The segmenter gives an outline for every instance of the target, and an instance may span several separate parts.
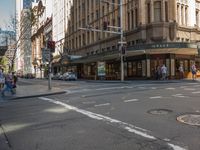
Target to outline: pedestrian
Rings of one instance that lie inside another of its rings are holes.
[[[159,65],[156,67],[156,79],[159,80],[160,80],[161,76],[161,69]]]
[[[161,68],[162,80],[165,80],[167,76],[167,68],[164,63]]]
[[[5,96],[5,92],[7,91],[11,92],[12,95],[16,93],[13,91],[13,78],[11,73],[10,73],[6,75],[5,78],[5,85],[2,91],[1,90],[1,95],[4,96]]]
[[[184,78],[184,69],[182,64],[180,65],[178,71],[179,69],[179,78],[182,79]]]
[[[197,69],[195,63],[193,63],[191,67],[192,77],[193,80],[196,80],[196,75]]]
[[[0,69],[0,90],[2,90],[4,86],[5,80],[4,73],[3,75],[3,71],[4,70]]]

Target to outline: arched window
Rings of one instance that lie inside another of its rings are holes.
[[[160,22],[161,20],[161,1],[157,1],[155,2],[154,3],[154,21],[156,22]]]

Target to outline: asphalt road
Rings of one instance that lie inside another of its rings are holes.
[[[68,92],[62,95],[51,96],[17,100],[0,103],[0,150],[53,150],[174,150],[200,150],[200,130],[199,126],[194,126],[182,123],[177,121],[177,117],[184,114],[193,114],[200,115],[200,82],[148,82],[144,81],[139,82],[117,83],[97,83],[80,81],[74,82],[69,82],[53,81],[55,85],[61,87]],[[34,81],[34,84],[42,84],[41,81]],[[70,84],[74,86],[64,86]],[[193,119],[194,123],[197,120]],[[158,111],[153,111],[155,109]]]

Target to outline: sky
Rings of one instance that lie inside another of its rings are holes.
[[[6,26],[6,22],[8,25],[7,21],[8,23],[11,15],[14,16],[15,10],[15,0],[0,0],[0,28],[4,29],[8,29]]]

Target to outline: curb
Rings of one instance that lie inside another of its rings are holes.
[[[65,91],[60,91],[58,92],[47,93],[41,94],[31,95],[27,96],[23,96],[11,97],[5,100],[15,100],[22,99],[31,98],[45,96],[55,95],[64,94],[67,92]]]

